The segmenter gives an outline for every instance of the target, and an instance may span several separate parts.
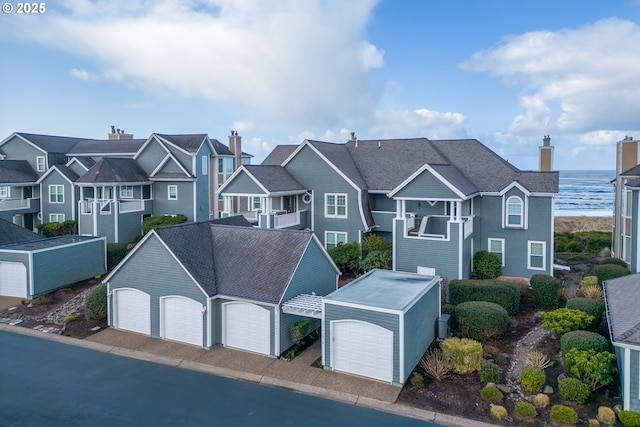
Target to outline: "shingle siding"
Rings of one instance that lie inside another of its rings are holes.
[[[325,347],[325,364],[331,368],[331,345],[332,341],[331,332],[331,321],[340,320],[357,320],[370,323],[384,328],[393,332],[393,381],[399,383],[399,362],[400,358],[399,349],[399,338],[400,334],[399,327],[399,315],[397,314],[375,311],[375,308],[370,309],[349,307],[330,303],[327,301],[324,305],[324,324],[322,330]]]
[[[200,288],[195,284],[173,257],[160,242],[154,234],[142,244],[143,246],[136,249],[135,256],[130,257],[127,262],[121,265],[118,273],[111,277],[108,284],[110,290],[122,288],[134,288],[142,291],[150,295],[151,333],[153,337],[160,338],[160,297],[172,295],[178,295],[193,299],[205,306],[207,305],[207,298]],[[110,299],[111,310],[113,310],[113,300]],[[153,274],[153,272],[162,272],[162,274]],[[204,335],[208,328],[203,328]]]

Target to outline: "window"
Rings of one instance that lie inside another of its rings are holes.
[[[44,172],[46,167],[45,161],[45,157],[43,156],[37,156],[36,159],[36,168],[37,172]]]
[[[168,188],[168,200],[177,200],[178,198],[178,196],[177,185],[169,185]]]
[[[626,262],[630,263],[631,261],[631,236],[623,236],[623,247],[622,254],[623,252],[623,257],[622,259]]]
[[[504,268],[505,264],[504,253],[504,248],[505,240],[501,239],[489,238],[488,241],[488,252],[494,254],[501,260],[501,264]]]
[[[251,158],[247,157],[242,157],[241,160],[241,164],[246,165],[250,165],[251,163]]]
[[[9,198],[10,196],[10,187],[8,186],[0,186],[0,198]]]
[[[507,219],[506,224],[507,226],[518,227],[523,225],[523,202],[521,198],[516,196],[512,196],[507,199],[506,205],[507,211]]]
[[[124,198],[122,199],[129,198],[133,198],[133,186],[127,185],[120,187],[120,198]]]
[[[209,163],[209,157],[207,156],[202,156],[201,160],[202,172],[203,175],[208,175]]]
[[[625,215],[623,216],[630,218],[632,215],[632,192],[627,190],[625,195]]]
[[[64,186],[62,185],[49,185],[49,197],[50,203],[54,203],[58,204],[60,203],[64,203]]]
[[[49,222],[56,223],[54,222],[60,223],[65,221],[65,215],[63,214],[52,213],[50,214],[49,215]]]
[[[251,204],[252,210],[261,210],[261,197],[257,196],[252,196],[252,202]]]
[[[528,241],[528,268],[536,270],[546,270],[546,242]]]
[[[325,217],[336,218],[347,218],[347,194],[325,194]]]
[[[325,247],[327,250],[331,249],[335,247],[339,244],[345,244],[347,241],[347,232],[343,232],[325,231]]]

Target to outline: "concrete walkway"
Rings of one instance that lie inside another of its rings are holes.
[[[52,334],[48,334],[22,327],[0,324],[0,330],[29,335],[95,350],[138,359],[261,384],[284,388],[316,396],[335,400],[453,427],[490,427],[494,425],[476,421],[406,406],[395,403],[401,390],[399,387],[359,377],[324,370],[313,365],[322,353],[319,341],[291,361],[269,358],[261,355],[219,347],[208,350],[198,347],[154,338],[134,333],[112,329],[103,330],[83,340]]]

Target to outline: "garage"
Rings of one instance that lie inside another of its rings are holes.
[[[27,282],[26,267],[23,263],[15,262],[0,262],[0,295],[14,297],[27,298]]]
[[[332,365],[335,370],[363,376],[387,382],[393,382],[393,332],[384,328],[367,322],[351,320],[331,321],[331,334],[333,338]]]
[[[151,334],[150,314],[150,295],[139,290],[133,289],[118,289],[113,292],[115,313],[114,326],[119,329],[122,329],[149,335]]]
[[[177,296],[161,297],[161,337],[167,339],[195,345],[199,346],[203,346],[203,305],[199,302],[189,298]]]
[[[325,369],[347,373],[401,386],[406,382],[412,371],[436,336],[437,322],[440,315],[440,281],[438,276],[380,270],[373,270],[326,296],[322,300],[323,323],[322,360]]]
[[[223,304],[224,327],[224,346],[245,350],[266,355],[270,355],[270,340],[271,332],[270,312],[266,309],[255,304],[243,302],[229,302]]]

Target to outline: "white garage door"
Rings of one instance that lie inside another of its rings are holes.
[[[200,346],[203,346],[203,305],[197,301],[184,297],[167,297],[161,299],[161,324],[162,338],[183,342]]]
[[[224,345],[230,347],[246,350],[267,355],[270,355],[270,312],[266,309],[254,304],[240,302],[224,303],[223,305],[225,314],[225,338]]]
[[[117,328],[149,335],[151,334],[150,315],[150,295],[144,292],[133,289],[122,289],[114,291],[115,321],[115,327]]]
[[[382,327],[366,322],[349,320],[347,321],[331,321],[331,358],[333,369],[339,371],[355,374],[388,382],[393,382],[393,332]]]
[[[0,295],[5,296],[27,298],[27,283],[26,268],[24,264],[15,262],[0,262]]]

